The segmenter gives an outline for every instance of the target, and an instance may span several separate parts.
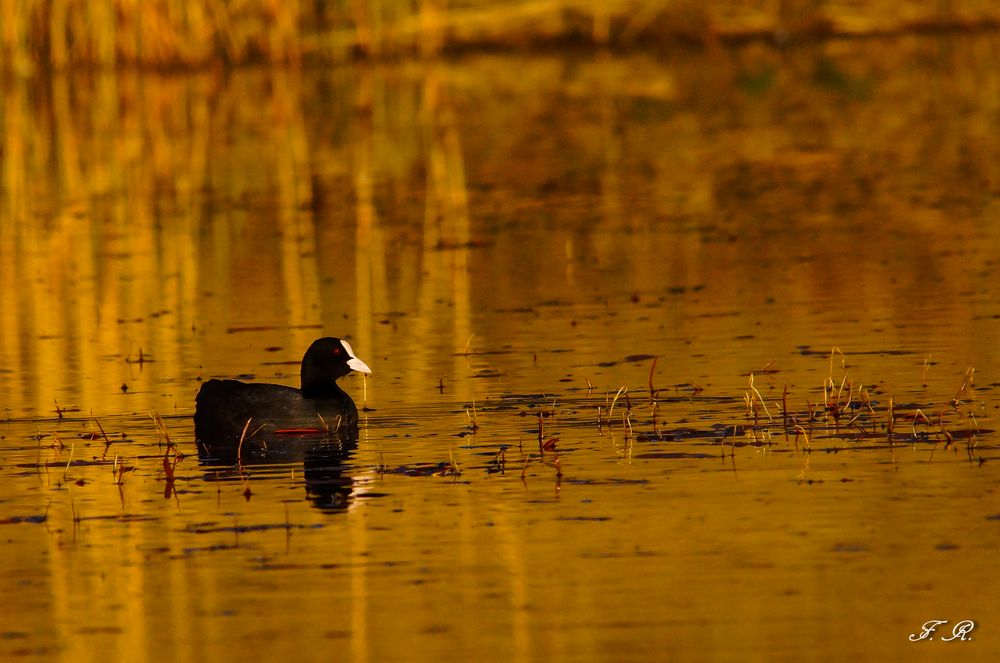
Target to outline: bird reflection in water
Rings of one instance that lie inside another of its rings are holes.
[[[325,432],[252,434],[249,430],[240,443],[238,437],[235,441],[224,431],[210,430],[195,415],[195,427],[200,463],[207,469],[220,469],[227,468],[238,471],[259,471],[271,476],[289,466],[301,466],[307,496],[317,508],[328,511],[339,511],[347,508],[350,504],[354,481],[349,472],[351,468],[350,462],[357,448],[357,428],[356,424]]]

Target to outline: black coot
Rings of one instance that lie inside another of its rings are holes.
[[[243,458],[256,446],[267,447],[268,442],[334,435],[343,442],[356,435],[358,412],[352,398],[338,386],[337,380],[353,371],[371,374],[369,367],[356,357],[350,343],[341,339],[328,337],[315,340],[305,354],[301,366],[301,389],[274,384],[212,379],[203,383],[196,398],[195,435],[202,456],[226,457],[237,452],[235,446],[243,436],[245,448],[238,452]],[[251,440],[261,441],[262,445],[246,444]]]

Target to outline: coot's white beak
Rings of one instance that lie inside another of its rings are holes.
[[[345,340],[340,340],[350,359],[347,362],[347,366],[354,371],[369,375],[373,373],[371,370],[363,361],[356,357],[350,343]]]
[[[348,367],[355,371],[366,374],[372,374],[371,369],[361,360],[356,357],[353,357],[347,361]]]

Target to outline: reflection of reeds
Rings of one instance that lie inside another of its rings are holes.
[[[709,43],[720,37],[828,34],[879,34],[904,31],[995,26],[1000,20],[1000,11],[987,0],[966,0],[960,3],[924,3],[914,0],[899,3],[888,0],[867,0],[853,5],[837,2],[746,3],[737,1],[706,3],[695,0],[520,0],[509,3],[498,0],[383,0],[374,2],[310,3],[246,0],[242,2],[162,0],[134,3],[117,0],[37,0],[13,3],[5,12],[0,38],[3,67],[27,71],[41,61],[58,68],[84,63],[94,65],[198,66],[217,59],[233,63],[260,61],[296,63],[307,56],[337,61],[359,56],[435,55],[443,50],[482,47],[504,47],[571,42],[601,45],[670,39]]]
[[[474,313],[502,302],[534,302],[584,292],[595,283],[585,267],[631,257],[620,274],[623,288],[658,290],[678,282],[712,282],[722,273],[711,266],[716,247],[685,231],[666,247],[645,232],[615,232],[634,220],[712,216],[717,163],[749,156],[756,147],[743,145],[744,131],[778,147],[797,140],[786,126],[752,119],[780,114],[782,94],[791,94],[809,121],[822,121],[829,99],[814,101],[792,85],[749,106],[724,85],[702,94],[702,59],[660,68],[641,57],[593,62],[577,58],[571,73],[547,60],[494,59],[318,73],[267,69],[171,76],[122,71],[8,80],[3,101],[0,173],[0,276],[7,299],[0,315],[0,363],[16,371],[7,388],[15,404],[36,412],[81,406],[101,413],[121,408],[123,380],[135,408],[190,408],[192,389],[178,389],[168,398],[150,384],[188,384],[207,355],[223,356],[235,339],[219,332],[231,320],[321,324],[332,333],[357,333],[359,351],[397,343],[395,370],[406,376],[447,375],[456,399],[470,400],[465,357],[448,360],[475,332],[477,347],[530,346],[529,328],[476,326]],[[931,96],[912,107],[894,103],[914,91],[906,77],[886,76],[883,95],[847,112],[854,121],[831,128],[831,139],[850,153],[892,154],[895,171],[945,177],[959,171],[990,181],[996,143],[989,121],[996,109],[986,86],[970,87],[970,72],[985,70],[988,53],[956,43],[955,65],[936,60],[944,90],[971,110],[960,124],[932,124],[941,134],[901,141],[894,126],[915,126]],[[616,168],[622,219],[559,204],[562,191],[604,194],[605,170]],[[837,262],[804,274],[789,292],[805,300],[848,278]],[[712,133],[693,118],[711,116],[721,97],[751,123],[734,134]],[[799,233],[778,233],[760,248],[769,261],[797,250]],[[577,284],[566,290],[560,253],[571,236]],[[899,182],[885,172],[870,201],[878,213]],[[887,66],[904,71],[919,49],[887,49]],[[873,317],[893,315],[881,298],[859,290],[857,307],[874,307]],[[386,311],[405,311],[405,335],[379,323]],[[291,351],[317,335],[310,328],[294,339],[267,339]],[[423,382],[405,378],[402,398],[426,398]],[[159,361],[125,365],[128,349],[141,347]],[[518,229],[548,219],[558,231],[547,235]],[[857,245],[864,263],[885,244],[874,241]],[[955,332],[967,337],[978,323],[960,317]],[[491,236],[489,230],[510,216],[515,230]],[[917,231],[902,247],[917,250],[929,242]],[[738,72],[725,63],[712,80],[732,80]],[[957,288],[961,279],[945,269],[945,288]],[[632,108],[667,115],[645,121]],[[531,198],[532,207],[522,215],[518,197]],[[753,228],[735,219],[735,237]],[[150,313],[166,309],[172,312],[158,324]],[[472,239],[486,241],[488,248],[462,247]],[[839,377],[841,404],[851,391]],[[899,122],[881,122],[891,107]],[[219,371],[244,370],[236,361]],[[553,182],[554,199],[541,187]]]

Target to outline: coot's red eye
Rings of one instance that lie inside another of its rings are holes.
[[[335,355],[340,355],[342,351],[341,348],[337,347],[338,348],[334,348],[333,353]]]

